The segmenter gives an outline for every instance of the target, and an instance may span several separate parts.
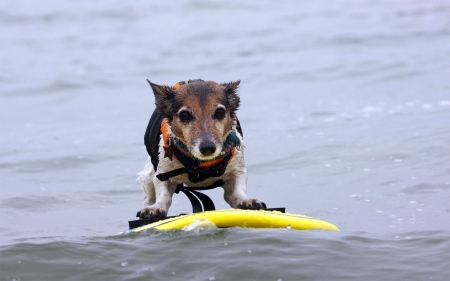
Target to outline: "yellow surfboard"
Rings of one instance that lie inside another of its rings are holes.
[[[184,215],[179,216],[162,220],[130,230],[129,232],[138,232],[149,229],[166,230],[176,229],[180,230],[198,221],[209,221],[219,228],[237,227],[250,228],[284,228],[300,230],[314,230],[312,229],[338,231],[340,230],[333,224],[317,219],[301,215],[284,213],[278,211],[252,210],[228,209],[222,210],[208,211]]]

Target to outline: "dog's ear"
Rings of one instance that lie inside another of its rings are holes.
[[[159,113],[163,115],[165,117],[171,119],[173,115],[173,105],[174,103],[175,93],[171,87],[167,86],[161,86],[153,83],[147,79],[147,81],[150,85],[153,91],[155,98],[155,104]]]
[[[224,91],[226,95],[228,103],[228,108],[233,117],[235,111],[238,109],[240,102],[240,98],[237,94],[237,90],[239,86],[240,82],[240,80],[233,82],[219,84],[224,87],[225,87]]]

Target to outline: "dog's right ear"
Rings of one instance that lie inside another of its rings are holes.
[[[224,91],[227,98],[228,104],[228,108],[233,117],[235,112],[238,108],[240,104],[240,99],[238,95],[237,94],[237,90],[239,86],[240,82],[240,80],[234,81],[236,82],[223,83],[219,84],[224,87],[225,87]]]
[[[155,98],[155,104],[159,113],[163,115],[163,116],[167,118],[172,119],[173,113],[173,106],[175,97],[175,93],[171,87],[158,85],[153,83],[147,79],[147,81],[150,85],[153,91]]]

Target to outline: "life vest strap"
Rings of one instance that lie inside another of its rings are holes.
[[[211,177],[219,177],[223,175],[226,169],[229,160],[232,155],[233,154],[229,154],[225,156],[223,161],[217,165],[209,168],[199,168],[195,169],[193,166],[182,153],[175,149],[174,153],[177,158],[185,167],[173,170],[168,172],[163,173],[159,173],[155,176],[161,181],[166,181],[173,177],[177,176],[184,173],[188,173],[189,181],[196,183],[203,181]]]
[[[161,181],[165,181],[169,180],[169,178],[177,176],[184,173],[188,173],[190,171],[186,168],[180,168],[164,173],[160,173],[155,176]]]
[[[200,190],[209,190],[214,188],[223,186],[224,182],[221,180],[219,180],[208,186],[196,187],[189,187],[182,184],[177,185],[175,192],[177,195],[181,191],[186,195],[192,204],[193,212],[194,213],[206,211],[211,211],[215,210],[215,206],[213,202],[210,197],[205,194],[197,191]]]
[[[208,186],[196,187],[188,187],[181,184],[178,185],[175,191],[175,193],[183,192],[188,198],[192,204],[193,212],[194,213],[206,211],[211,211],[215,210],[215,206],[213,202],[210,197],[205,194],[197,191],[200,190],[209,190],[218,187],[223,186],[224,182],[221,180],[219,180]]]

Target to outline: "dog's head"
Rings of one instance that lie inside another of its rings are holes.
[[[155,96],[155,103],[158,110],[164,117],[168,118],[173,137],[175,137],[182,141],[196,158],[203,160],[209,160],[219,156],[224,142],[228,134],[236,123],[236,117],[235,113],[239,106],[240,99],[236,92],[239,85],[240,81],[220,84],[212,81],[188,83],[184,84],[177,88],[157,85],[149,81]]]

